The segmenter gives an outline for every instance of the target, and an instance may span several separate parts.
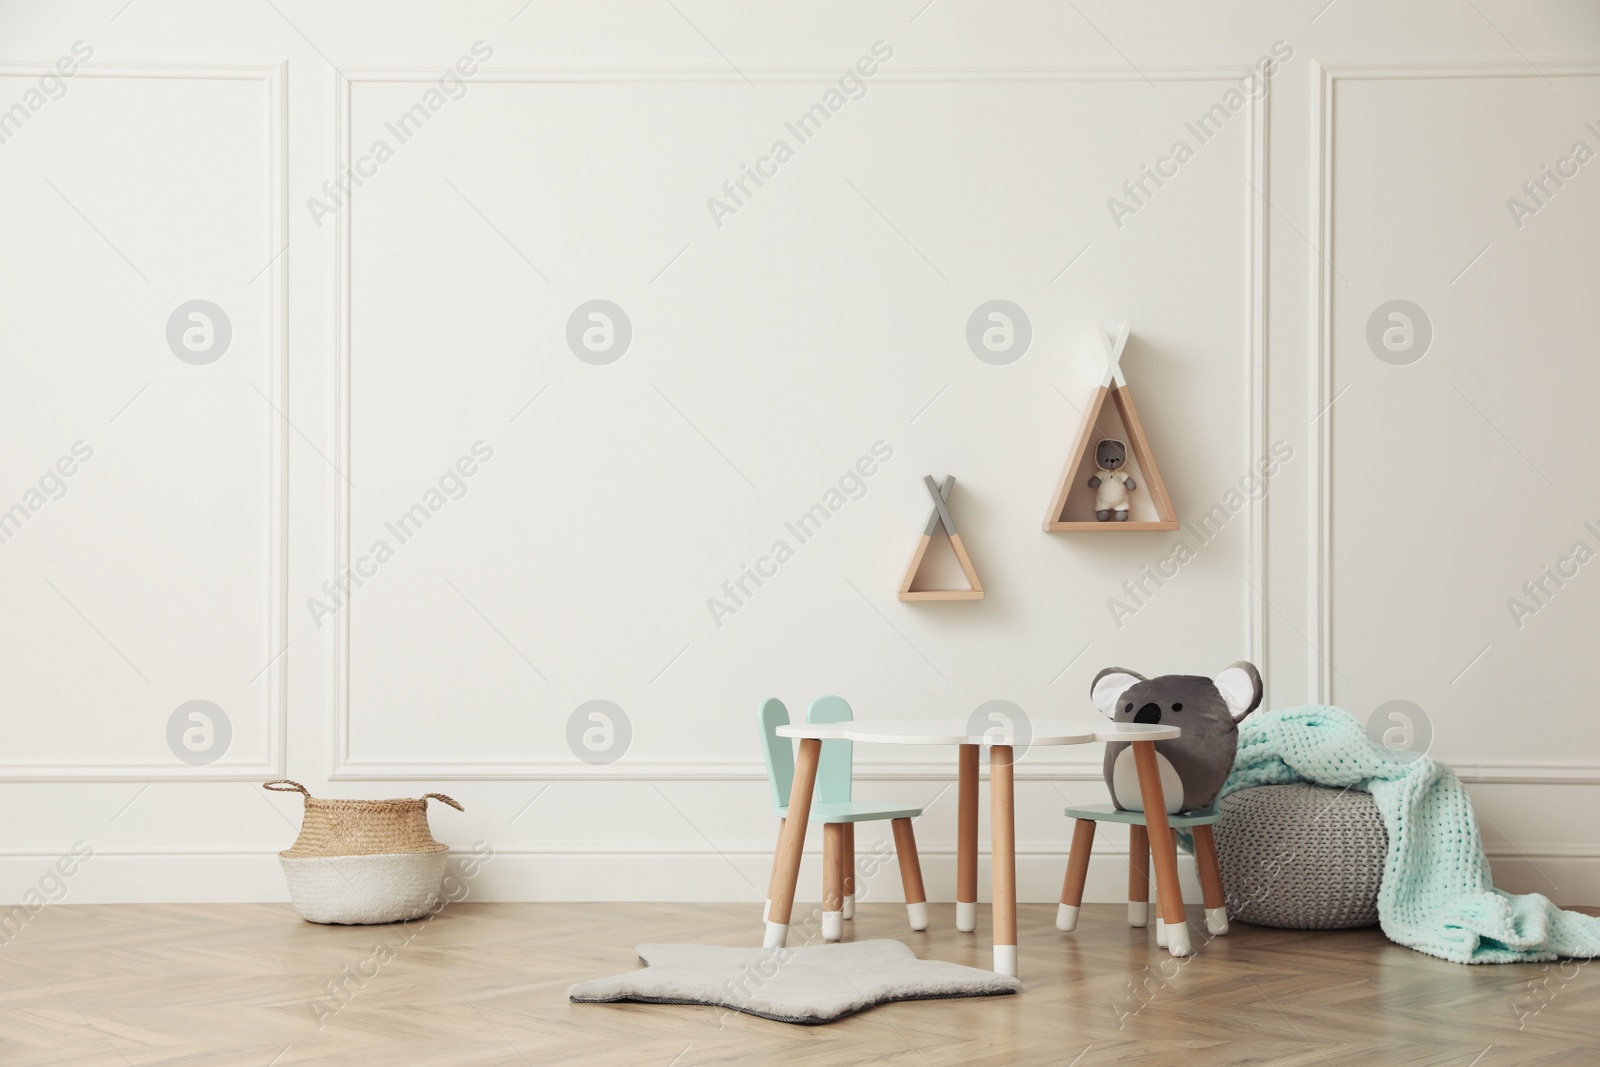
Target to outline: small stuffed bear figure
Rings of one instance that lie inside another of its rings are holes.
[[[1214,802],[1234,764],[1238,740],[1237,723],[1259,707],[1264,691],[1257,667],[1241,660],[1214,677],[1170,675],[1147,679],[1132,671],[1113,667],[1100,671],[1091,685],[1091,699],[1102,712],[1118,723],[1166,724],[1181,728],[1181,737],[1154,743],[1166,807],[1169,815],[1208,807]],[[1119,810],[1145,811],[1130,744],[1115,741],[1106,745],[1103,775]]]
[[[1104,439],[1097,444],[1096,459],[1099,472],[1088,479],[1088,487],[1096,489],[1095,512],[1097,521],[1127,521],[1129,504],[1129,491],[1137,489],[1134,478],[1119,473],[1127,462],[1127,445],[1120,440]]]

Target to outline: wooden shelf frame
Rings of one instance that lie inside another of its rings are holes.
[[[1094,394],[1059,481],[1043,526],[1045,532],[1125,532],[1178,530],[1180,526],[1174,507],[1119,362],[1130,332],[1130,323],[1125,321],[1119,325],[1114,339],[1103,322],[1097,323],[1096,332],[1107,361],[1106,375]],[[1142,488],[1148,492],[1157,514],[1157,520],[1131,521],[1066,520],[1063,515],[1071,492],[1096,441],[1097,427],[1108,400],[1114,405],[1126,430],[1133,456],[1142,477]]]
[[[898,592],[899,599],[904,602],[982,600],[985,592],[946,504],[955,485],[955,477],[951,475],[946,477],[942,484],[936,484],[932,476],[925,476],[923,481],[935,505],[925,525]],[[913,585],[933,536],[942,523],[957,560],[969,584],[970,589],[941,589],[913,590]]]

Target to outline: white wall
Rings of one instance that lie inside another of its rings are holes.
[[[752,720],[758,699],[839,692],[864,714],[963,714],[1005,698],[1038,715],[1088,714],[1087,683],[1102,665],[1195,673],[1252,657],[1267,676],[1269,707],[1332,700],[1363,717],[1398,699],[1470,784],[1503,887],[1600,903],[1600,859],[1592,835],[1600,767],[1587,684],[1600,586],[1589,565],[1515,616],[1507,601],[1582,540],[1600,550],[1600,466],[1591,454],[1600,162],[1584,165],[1518,219],[1506,202],[1582,142],[1600,152],[1600,15],[1584,5],[1224,4],[1190,12],[1106,4],[566,5],[106,4],[0,7],[0,110],[19,102],[0,148],[1,506],[27,513],[0,548],[6,681],[0,897],[19,899],[77,839],[97,850],[70,883],[71,900],[282,899],[274,852],[292,840],[296,805],[253,784],[284,773],[329,796],[455,794],[467,813],[435,810],[440,839],[497,850],[474,891],[489,899],[760,899],[774,830]],[[1268,495],[1239,507],[1216,534],[1045,535],[1039,527],[1098,365],[1088,330],[1097,319],[1134,321],[1126,369],[1181,518],[1205,514],[1278,446]],[[1055,898],[1067,839],[1062,804],[1101,796],[1095,752],[1031,753],[1019,769],[1021,885],[1029,899]],[[902,605],[894,592],[927,510],[923,474],[958,476],[953,505],[989,597],[980,603]],[[930,889],[949,898],[954,812],[946,754],[857,751],[863,795],[917,799]],[[992,298],[1024,308],[1033,340],[1015,363],[987,364],[967,348],[967,318]],[[1391,366],[1367,346],[1368,317],[1395,298],[1423,308],[1433,339],[1420,362]],[[614,363],[580,361],[565,338],[574,309],[597,298],[625,309],[633,339]],[[173,310],[198,298],[224,309],[233,339],[215,363],[180,361],[166,340]],[[592,699],[622,707],[632,740],[613,763],[589,765],[568,748],[569,717]],[[184,763],[168,742],[174,708],[200,698],[222,708],[232,736],[212,763]],[[879,42],[872,77],[804,144],[787,128]],[[785,529],[877,446],[872,474],[805,544]],[[782,539],[794,557],[720,619],[706,603]],[[1107,202],[1184,140],[1193,152],[1173,177],[1116,219]],[[782,138],[794,154],[728,213],[706,204]],[[1196,555],[1148,599],[1122,590],[1183,540]],[[1264,98],[1229,96],[1274,45],[1283,61]],[[369,577],[336,611],[321,589],[352,563]],[[79,440],[93,455],[39,493],[27,493]],[[93,54],[63,83],[39,78],[79,40]],[[418,504],[435,509],[405,542],[386,526]],[[365,177],[350,203],[324,189],[354,162]],[[1190,125],[1217,103],[1233,110],[1203,144]],[[1091,888],[1115,900],[1121,881],[1109,850]],[[420,102],[430,117],[403,138],[388,126]],[[457,61],[472,74],[430,97]]]

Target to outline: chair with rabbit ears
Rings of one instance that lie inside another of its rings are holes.
[[[824,897],[821,929],[825,941],[838,941],[842,937],[844,920],[854,919],[856,901],[854,831],[857,822],[890,820],[898,855],[909,923],[913,930],[926,930],[929,922],[925,893],[911,820],[922,814],[923,808],[853,800],[852,743],[845,740],[823,741],[809,821],[824,825]],[[769,782],[782,840],[795,768],[792,740],[777,735],[776,728],[790,724],[789,712],[781,700],[769,698],[760,705],[758,716]],[[807,721],[814,724],[853,721],[853,711],[844,699],[832,695],[816,698],[808,708]],[[766,896],[769,910],[778,868],[775,860]]]

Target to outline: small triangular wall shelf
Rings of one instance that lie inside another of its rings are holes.
[[[1096,333],[1108,364],[1103,380],[1094,393],[1043,522],[1046,532],[1123,532],[1179,529],[1179,522],[1119,362],[1130,329],[1129,322],[1120,323],[1114,336],[1103,323],[1096,324]],[[1093,455],[1100,440],[1107,438],[1126,440],[1133,455],[1126,471],[1138,484],[1128,521],[1100,521],[1095,518],[1092,493],[1086,481],[1098,468]]]
[[[932,476],[925,476],[923,481],[934,502],[934,508],[926,523],[903,579],[898,593],[900,601],[977,600],[984,598],[984,590],[946,504],[955,483],[955,476],[947,476],[942,484],[936,484]],[[929,548],[941,526],[970,587],[966,589],[921,589],[913,588]]]

